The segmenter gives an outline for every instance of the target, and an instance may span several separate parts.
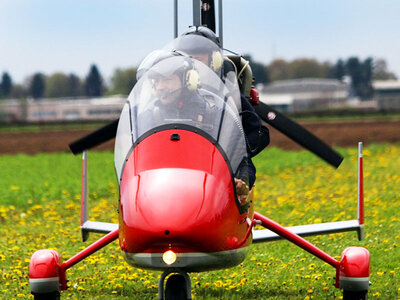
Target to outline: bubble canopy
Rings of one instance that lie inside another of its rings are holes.
[[[120,116],[115,143],[115,167],[118,178],[121,178],[125,161],[132,150],[139,141],[156,131],[160,131],[164,128],[184,128],[203,135],[216,144],[226,158],[230,168],[235,176],[240,173],[240,178],[247,179],[247,155],[245,138],[239,114],[235,103],[241,100],[238,92],[233,86],[225,84],[212,69],[198,60],[185,56],[170,56],[156,63],[143,74],[132,90]]]

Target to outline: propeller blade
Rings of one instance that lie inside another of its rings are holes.
[[[115,137],[117,131],[119,119],[114,121],[87,135],[78,140],[73,142],[69,144],[69,146],[74,155],[82,152],[87,149],[89,149],[105,142]]]
[[[322,141],[303,127],[272,108],[264,103],[260,102],[255,108],[256,112],[262,119],[264,121],[299,144],[312,152],[328,163],[337,168],[343,160],[343,157]]]

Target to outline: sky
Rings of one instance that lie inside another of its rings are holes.
[[[105,79],[109,80],[116,68],[136,67],[146,54],[155,49],[160,48],[173,39],[173,0],[66,0],[62,1],[46,0],[0,0],[0,73],[7,71],[15,83],[22,83],[35,72],[41,72],[49,76],[55,72],[74,73],[81,77],[86,76],[92,63],[96,64]],[[266,64],[277,58],[292,60],[298,58],[314,58],[321,62],[328,61],[335,63],[338,58],[346,59],[351,56],[381,58],[387,61],[389,70],[393,72],[400,78],[400,1],[396,0],[302,0],[223,0],[223,9],[224,47],[238,53],[252,55],[254,60]],[[182,34],[192,23],[192,0],[179,0],[179,21],[178,32]]]

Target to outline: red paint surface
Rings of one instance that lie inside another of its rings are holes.
[[[58,252],[54,250],[44,249],[43,250],[39,250],[34,253],[31,258],[29,266],[29,278],[35,279],[38,278],[44,278],[59,277],[59,271],[61,263],[61,258]]]
[[[286,229],[286,228],[270,219],[256,212],[254,214],[254,218],[261,221],[263,226],[268,229],[283,237],[293,243],[305,250],[324,261],[337,269],[339,266],[339,262],[328,254],[306,240],[300,236]]]
[[[244,215],[240,215],[235,202],[232,180],[228,167],[222,155],[210,141],[196,133],[184,130],[166,130],[151,135],[138,144],[130,156],[123,172],[120,190],[120,244],[124,246],[125,251],[131,253],[160,253],[170,249],[176,252],[217,252],[231,249],[227,243],[227,238],[236,237],[239,241],[245,237],[248,226],[246,222],[239,224]],[[172,142],[170,138],[172,134],[179,134],[180,140]],[[247,246],[252,242],[250,237],[243,246]]]
[[[370,263],[370,255],[368,250],[362,247],[347,247],[343,252],[341,257],[340,266],[340,271],[339,275],[341,276],[358,278],[363,277],[369,277]]]
[[[61,265],[59,269],[60,275],[60,282],[62,291],[67,289],[66,270],[73,266],[84,259],[102,248],[118,238],[119,234],[118,229],[107,234],[92,244],[63,263]]]
[[[364,203],[363,184],[363,160],[362,156],[360,157],[359,158],[359,222],[360,224],[364,224]]]

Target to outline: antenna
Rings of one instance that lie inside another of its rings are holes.
[[[201,1],[199,0],[193,0],[193,24],[194,26],[198,26],[202,25],[201,20]]]
[[[177,38],[178,34],[178,0],[174,0],[174,38]]]
[[[222,0],[219,0],[219,6],[218,10],[219,14],[219,39],[221,44],[221,48],[223,48],[223,15],[222,4]]]

